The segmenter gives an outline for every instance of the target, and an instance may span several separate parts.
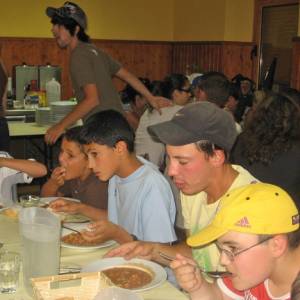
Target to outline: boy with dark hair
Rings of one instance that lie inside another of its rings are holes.
[[[198,81],[197,88],[197,93],[196,97],[198,101],[207,101],[211,102],[215,104],[220,108],[224,108],[226,103],[228,100],[230,93],[230,83],[226,76],[223,73],[211,71],[213,72],[208,72],[201,76],[200,80]]]
[[[203,300],[208,299],[218,300],[237,299],[265,300],[276,299],[286,300],[290,299],[291,286],[298,274],[300,261],[300,243],[299,214],[295,204],[288,194],[280,188],[271,184],[256,183],[226,193],[221,200],[219,209],[211,223],[205,228],[186,240],[191,247],[201,247],[215,241],[220,252],[220,262],[231,274],[222,279],[218,279],[216,283],[210,284],[203,280],[199,270],[193,260],[177,255],[171,266],[179,283],[190,295],[191,299],[195,300],[199,299]]]
[[[175,217],[176,209],[171,189],[168,183],[155,165],[140,157],[137,157],[134,152],[134,132],[122,114],[116,111],[108,110],[95,114],[87,123],[83,128],[80,134],[80,142],[85,145],[84,147],[89,159],[89,166],[100,180],[104,181],[109,180],[108,195],[108,220],[101,220],[93,224],[88,228],[92,231],[83,232],[83,236],[87,239],[93,239],[97,238],[105,240],[112,239],[120,243],[123,243],[137,239],[148,241],[156,241],[164,243],[172,242],[176,240],[176,236],[173,228]]]
[[[51,208],[59,207],[63,211],[63,207],[71,213],[81,213],[93,219],[98,219],[102,216],[106,216],[107,202],[107,192],[108,186],[107,182],[103,182],[98,179],[89,167],[88,162],[88,158],[84,151],[84,147],[79,141],[79,134],[82,127],[78,126],[67,130],[63,137],[58,158],[60,165],[53,170],[51,176],[41,189],[41,195],[44,197],[56,196],[61,197],[69,197],[77,199],[81,201],[80,205],[76,202],[60,198],[50,203]],[[90,208],[96,208],[100,211],[93,209]]]
[[[154,108],[158,109],[162,106],[170,105],[168,101],[161,97],[157,97],[153,96],[139,79],[124,68],[107,54],[93,45],[85,31],[87,28],[87,17],[84,11],[76,4],[72,2],[65,2],[63,6],[58,8],[50,7],[46,9],[47,16],[51,18],[52,28],[52,32],[59,47],[62,48],[67,48],[71,51],[70,58],[70,73],[73,87],[78,104],[70,113],[57,124],[48,129],[45,139],[46,143],[53,144],[61,136],[65,129],[80,119],[86,120],[90,116],[102,110],[113,109],[123,112],[119,95],[113,84],[112,79],[115,76],[128,83],[136,90],[147,99],[147,100]]]

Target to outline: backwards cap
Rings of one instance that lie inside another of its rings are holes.
[[[70,2],[65,2],[63,6],[59,8],[49,7],[47,7],[46,12],[47,16],[51,18],[55,15],[56,15],[62,18],[70,18],[76,21],[83,29],[87,29],[87,18],[85,13],[77,4]]]
[[[192,143],[195,143],[201,140],[207,140],[216,145],[229,152],[234,144],[237,134],[234,119],[229,113],[212,103],[204,101],[206,102],[199,102],[186,105],[176,113],[171,120],[154,125],[148,127],[148,131],[159,139],[164,144],[175,146],[180,146]]]

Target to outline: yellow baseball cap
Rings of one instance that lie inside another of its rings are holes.
[[[299,213],[295,204],[291,198],[284,190],[277,186],[263,183],[255,183],[231,191],[225,194],[220,200],[220,207],[213,221],[205,228],[187,239],[187,244],[193,247],[195,247],[207,244],[217,239],[229,231],[233,231],[245,233],[268,235],[286,233],[296,231],[299,227]]]

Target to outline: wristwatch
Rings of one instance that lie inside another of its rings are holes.
[[[136,235],[132,234],[130,234],[133,240],[134,241],[138,241],[138,239]]]

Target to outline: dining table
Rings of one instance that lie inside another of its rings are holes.
[[[111,246],[106,248],[101,248],[85,251],[78,249],[61,247],[60,262],[60,266],[77,266],[81,267],[101,259],[109,249],[115,246]],[[18,219],[9,217],[0,212],[0,242],[4,244],[3,247],[0,251],[7,250],[17,252],[21,254],[22,250],[22,244],[19,232],[19,224]],[[180,300],[189,299],[187,295],[181,291],[169,282],[165,281],[161,285],[145,291],[137,292],[146,300]],[[11,294],[0,294],[0,300],[28,300],[33,298],[27,293],[23,283],[22,267],[21,266],[19,286],[16,292]]]

